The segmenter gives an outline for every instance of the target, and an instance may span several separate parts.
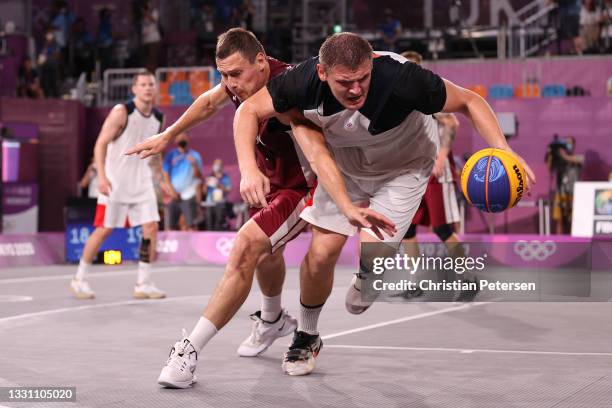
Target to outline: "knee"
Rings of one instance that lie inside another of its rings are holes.
[[[102,234],[103,239],[107,239],[111,234],[113,230],[112,228],[100,227],[97,228],[99,229],[101,236]]]
[[[156,222],[152,223],[142,224],[142,230],[143,236],[148,237],[146,238],[151,238],[151,236],[157,233],[158,229],[158,224]]]
[[[332,271],[341,251],[323,246],[311,246],[306,257],[306,261],[310,274],[317,274],[324,273],[331,269]]]

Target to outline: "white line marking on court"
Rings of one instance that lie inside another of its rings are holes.
[[[491,303],[492,302],[476,302],[460,305],[462,306],[455,306],[434,311],[414,315],[379,323],[361,327],[324,336],[320,339],[324,340],[360,332],[387,326],[400,323],[424,318],[437,315],[458,311]]]
[[[455,352],[471,354],[472,353],[487,353],[510,354],[548,355],[573,356],[597,356],[612,357],[612,353],[600,352],[572,352],[550,351],[528,350],[507,350],[485,349],[471,349],[449,348],[431,348],[409,347],[383,346],[342,345],[325,345],[329,348],[365,349],[382,350],[422,351],[443,352]]]
[[[69,280],[74,277],[75,274],[67,274],[65,275],[43,276],[20,278],[0,279],[0,284],[28,283],[33,282],[38,282],[60,280]],[[131,275],[136,275],[137,271],[137,265],[134,265],[134,268],[100,272],[93,272],[88,274],[88,278],[104,278]],[[166,266],[164,267],[152,267],[152,273],[154,274],[158,272],[175,272],[179,269],[185,266]],[[201,266],[201,269],[209,269],[218,270],[213,266]],[[200,267],[196,265],[192,265],[195,267]],[[76,274],[76,266],[74,270]]]
[[[161,304],[170,302],[194,299],[206,299],[210,297],[210,295],[194,295],[178,297],[174,297],[165,299],[146,300],[133,300],[117,302],[96,304],[83,306],[69,307],[42,311],[29,313],[2,318],[0,318],[0,324],[31,317],[37,317],[51,315],[66,312],[78,311],[102,308],[109,307],[124,306],[138,304]]]
[[[29,296],[13,295],[0,295],[0,302],[23,302],[32,301],[33,297]]]

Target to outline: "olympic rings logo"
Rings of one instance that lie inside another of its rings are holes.
[[[527,241],[523,240],[519,240],[514,245],[514,252],[521,257],[522,260],[529,261],[533,260],[544,261],[556,252],[556,243],[549,240],[542,242],[538,240]]]
[[[222,237],[217,240],[216,244],[216,248],[219,252],[219,253],[225,257],[229,257],[229,255],[234,244],[234,238],[233,238]]]

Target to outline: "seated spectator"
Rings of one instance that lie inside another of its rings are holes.
[[[202,162],[200,154],[196,151],[188,148],[188,138],[186,134],[182,134],[176,137],[177,147],[165,155],[163,166],[164,176],[173,189],[170,202],[166,206],[164,221],[166,230],[175,230],[179,229],[179,219],[182,213],[185,223],[184,229],[193,230],[197,230],[197,220],[200,209],[200,203],[202,200],[201,188],[202,176]]]
[[[395,16],[395,13],[390,9],[388,8],[384,10],[385,16],[384,22],[379,26],[379,32],[382,38],[382,50],[397,52],[397,43],[402,32],[401,23]]]
[[[25,97],[39,99],[45,98],[40,83],[38,71],[33,67],[31,59],[29,57],[25,57],[19,69],[18,78],[17,97]]]
[[[218,231],[227,229],[226,221],[228,212],[227,207],[226,198],[231,190],[231,181],[229,176],[223,172],[223,164],[221,159],[216,159],[213,164],[212,168],[212,172],[206,179],[207,192],[206,197],[206,216],[205,221],[207,230],[211,230]]]

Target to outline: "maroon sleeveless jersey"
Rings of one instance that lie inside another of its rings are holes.
[[[280,189],[307,190],[314,184],[314,177],[310,177],[311,172],[304,159],[304,169],[301,162],[292,137],[290,133],[290,126],[284,125],[274,117],[259,124],[259,131],[256,148],[256,157],[258,168],[270,179],[271,194]],[[292,66],[270,57],[266,57],[270,67],[270,79],[282,74]],[[226,86],[226,91],[237,109],[241,102]]]

